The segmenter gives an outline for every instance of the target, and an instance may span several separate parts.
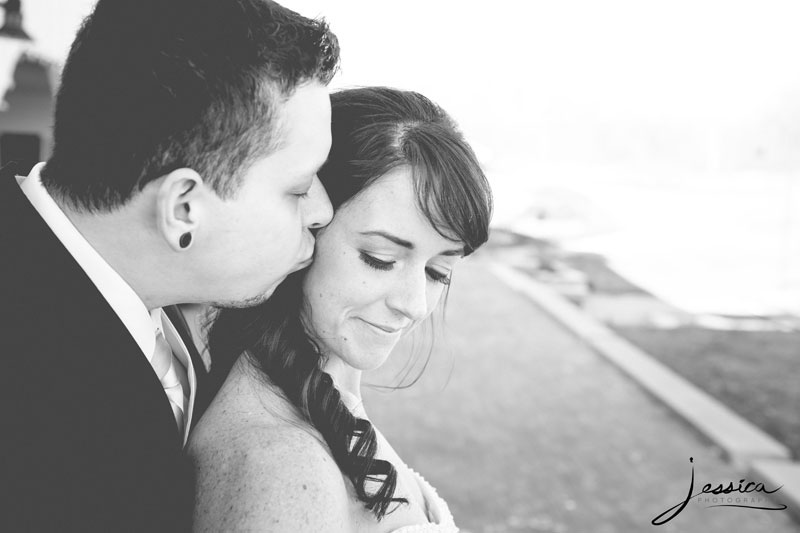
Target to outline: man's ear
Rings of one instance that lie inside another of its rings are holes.
[[[172,249],[176,251],[181,251],[190,247],[197,233],[203,210],[202,200],[205,193],[205,184],[197,172],[188,168],[179,168],[164,176],[156,191],[156,222],[158,231]]]

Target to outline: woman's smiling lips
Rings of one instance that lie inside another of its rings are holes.
[[[393,335],[398,333],[406,326],[400,327],[393,327],[377,324],[364,319],[359,317],[359,321],[360,320],[373,328],[377,329],[385,334]]]

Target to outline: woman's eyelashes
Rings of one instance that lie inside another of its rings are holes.
[[[446,285],[450,284],[450,273],[443,273],[431,268],[426,268],[426,272],[428,276],[432,281]]]
[[[379,259],[365,252],[361,251],[359,254],[361,260],[368,266],[374,269],[382,271],[391,271],[395,264],[395,261],[388,261]],[[433,268],[427,267],[425,270],[428,278],[432,281],[446,285],[450,285],[450,273],[446,273],[440,272]]]
[[[360,255],[361,260],[367,265],[375,269],[383,271],[387,271],[392,269],[395,262],[393,261],[386,261],[378,259],[377,258],[362,251]]]

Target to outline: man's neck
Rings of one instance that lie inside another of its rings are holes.
[[[67,202],[56,200],[63,212],[83,237],[97,252],[103,259],[134,291],[149,310],[180,302],[177,295],[172,295],[175,284],[169,277],[169,269],[164,266],[161,257],[154,245],[156,240],[151,236],[151,232],[142,222],[135,209],[126,207],[107,212],[90,212],[76,209]]]

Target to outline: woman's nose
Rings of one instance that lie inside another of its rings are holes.
[[[392,309],[413,321],[420,321],[428,315],[427,278],[424,270],[422,275],[410,276],[399,282],[395,286],[387,299],[387,305]]]

